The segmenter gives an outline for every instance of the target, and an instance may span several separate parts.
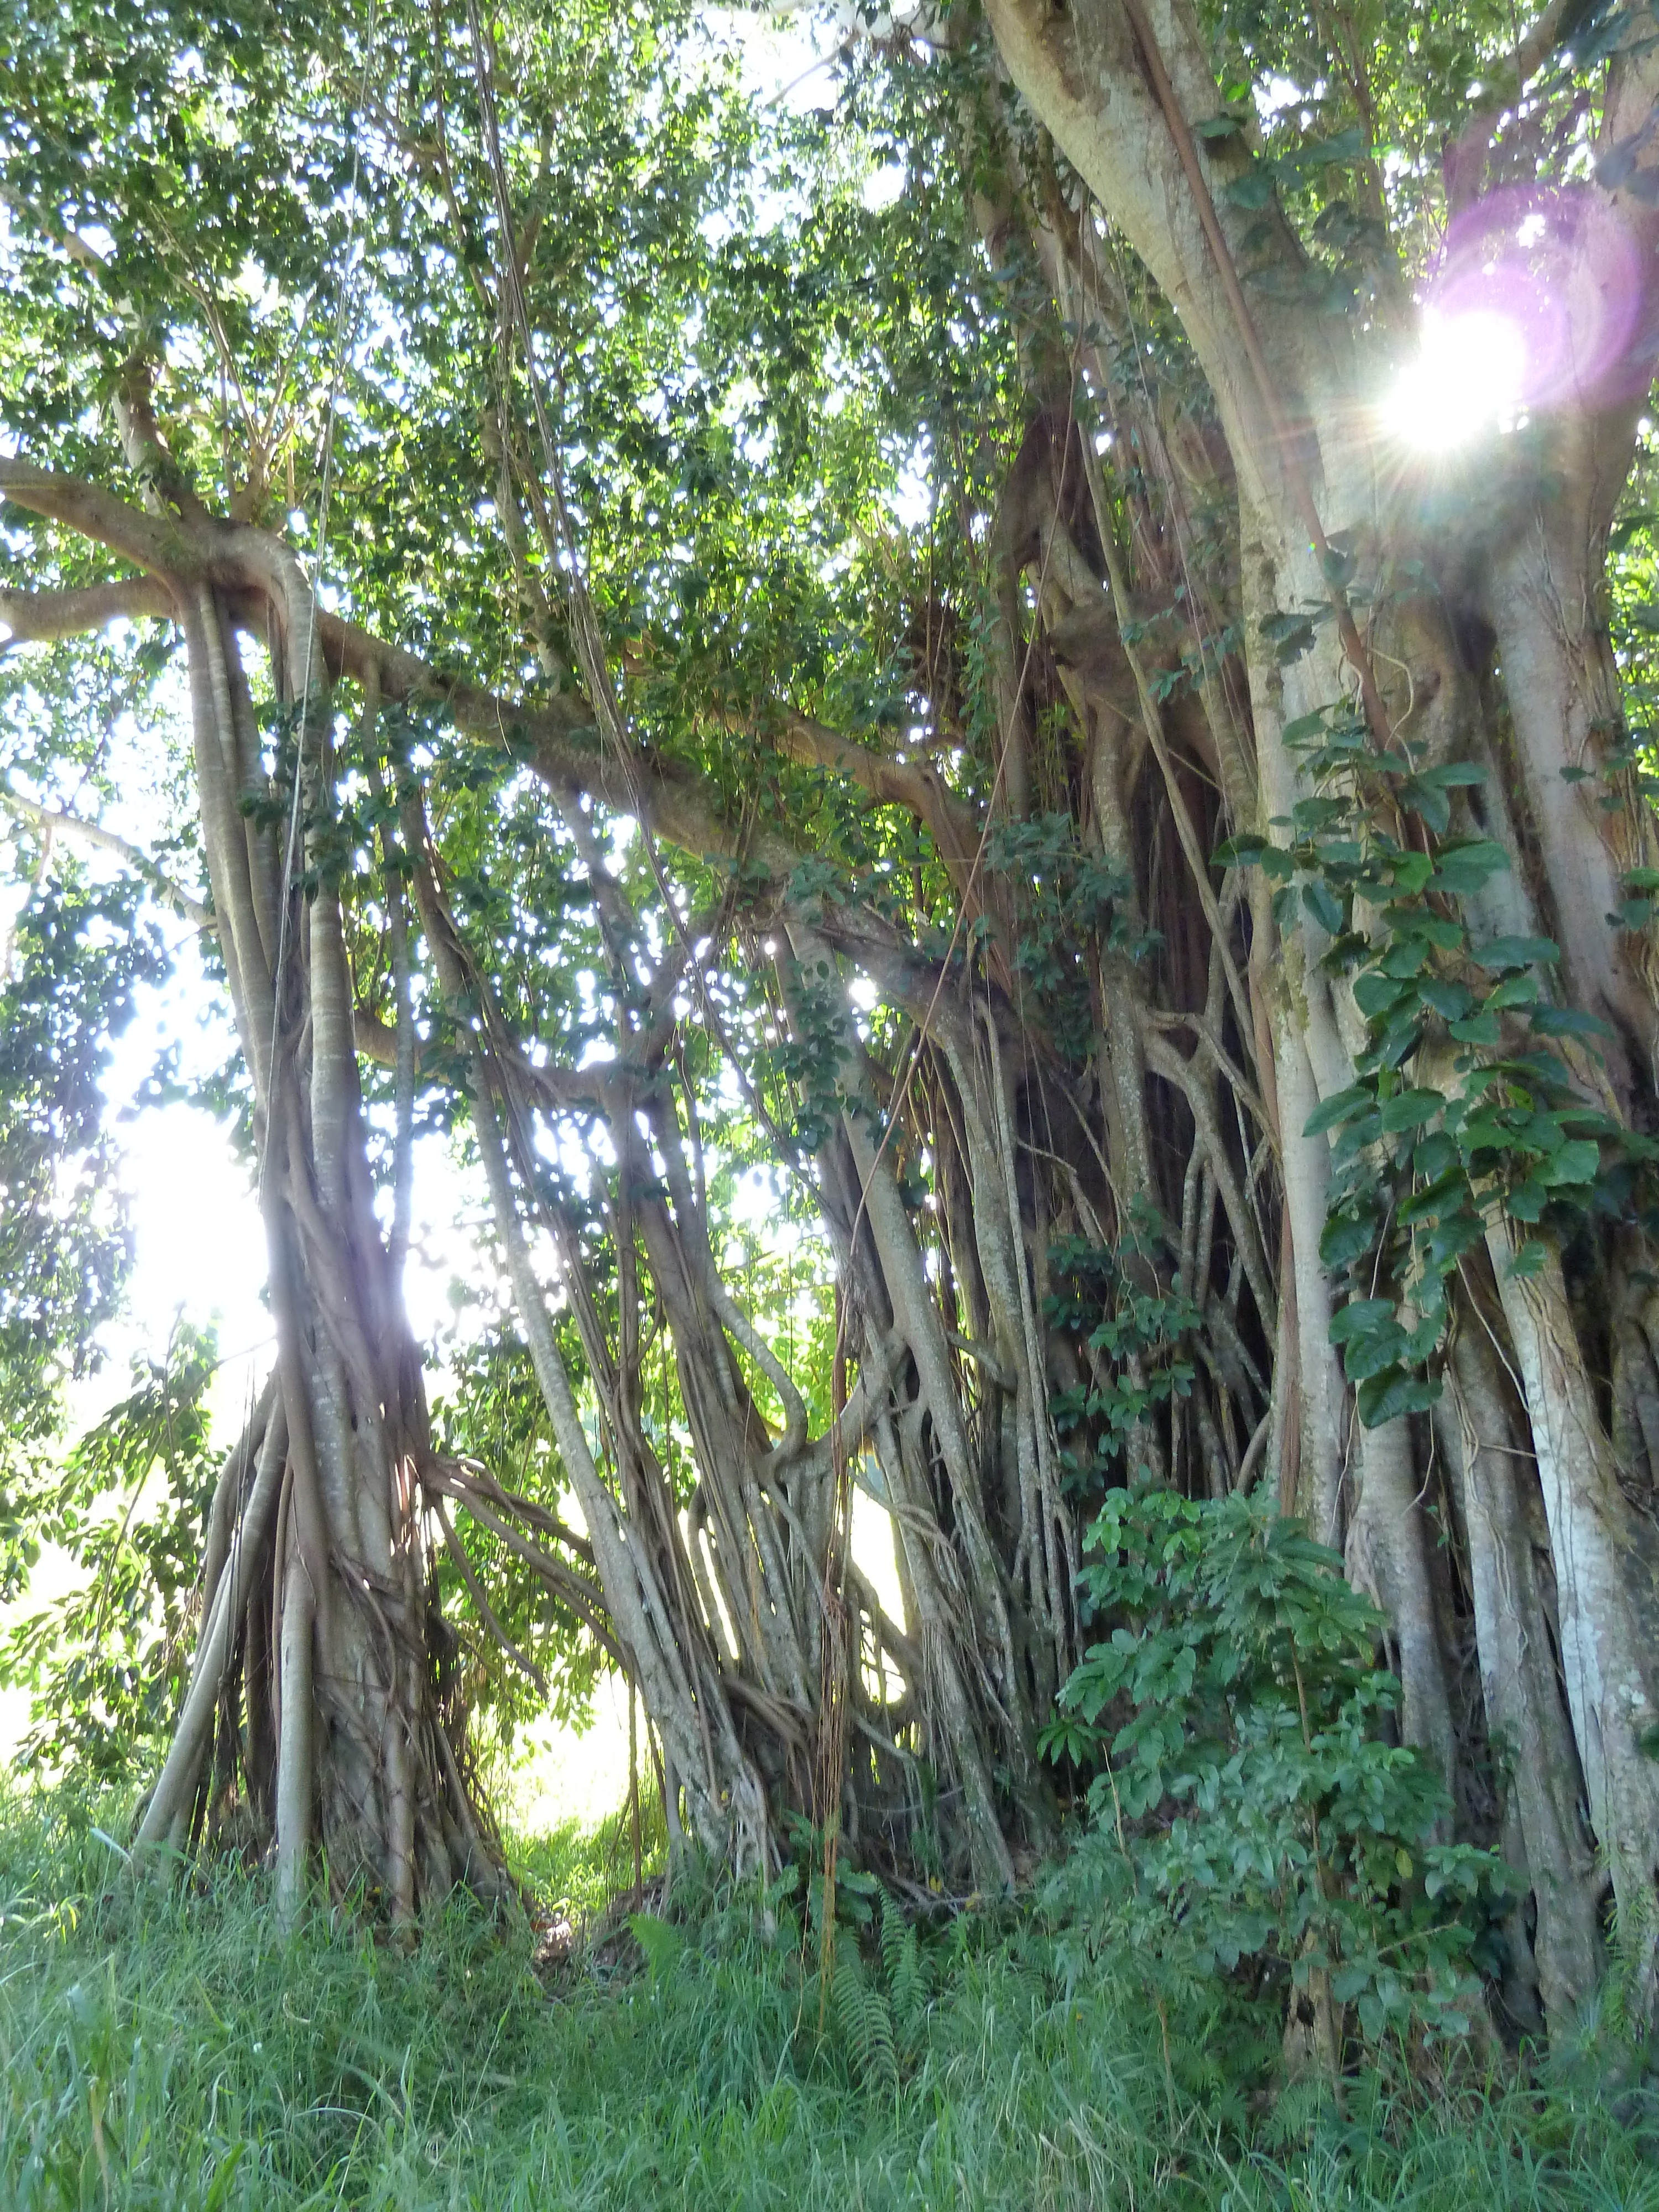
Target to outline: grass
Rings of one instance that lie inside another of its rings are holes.
[[[1066,1970],[1067,1952],[1027,1923],[964,1922],[906,1959],[838,1938],[842,1977],[823,2014],[787,1910],[769,1929],[753,1899],[717,1899],[685,1929],[646,1929],[648,1969],[630,1944],[568,1966],[548,1989],[532,1969],[532,1938],[458,1909],[431,1925],[411,1956],[378,1945],[362,1926],[319,1912],[289,1941],[277,1937],[258,1878],[222,1868],[185,1888],[131,1881],[107,1835],[113,1815],[63,1797],[0,1800],[0,2204],[9,2212],[86,2206],[216,2212],[222,2208],[706,2207],[1126,2207],[1507,2212],[1522,2207],[1659,2212],[1656,2139],[1638,2096],[1613,2110],[1585,2090],[1502,2087],[1409,2100],[1357,2082],[1346,2109],[1258,2112],[1205,2088],[1204,2019],[1175,2021],[1180,2065],[1166,2066],[1160,2022],[1132,1970]],[[525,1855],[542,1893],[590,1899],[605,1888],[606,1844],[566,1829]],[[885,1995],[860,2028],[860,1990]]]

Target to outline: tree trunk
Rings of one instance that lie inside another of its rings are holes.
[[[1244,633],[1259,780],[1242,818],[1278,837],[1311,785],[1282,735],[1288,724],[1358,688],[1376,743],[1413,739],[1423,762],[1476,760],[1495,772],[1465,817],[1469,833],[1496,837],[1515,865],[1468,908],[1473,934],[1553,934],[1565,1005],[1607,1024],[1597,1056],[1565,1053],[1583,1100],[1638,1130],[1655,1121],[1656,953],[1652,929],[1619,927],[1628,871],[1654,865],[1654,828],[1626,747],[1601,581],[1607,531],[1653,359],[1649,326],[1611,394],[1572,391],[1504,460],[1510,474],[1455,544],[1428,542],[1367,421],[1389,368],[1389,335],[1286,303],[1306,260],[1273,198],[1231,191],[1254,160],[1247,137],[1194,132],[1223,107],[1198,22],[1182,0],[1084,1],[1059,17],[1027,0],[989,0],[988,15],[1012,80],[1179,317],[1212,394],[1237,489]],[[1591,1989],[1598,1959],[1591,1837],[1579,1814],[1579,1775],[1635,1955],[1638,2010],[1652,1999],[1652,1892],[1659,1848],[1650,1729],[1654,1528],[1645,1480],[1649,1358],[1640,1328],[1616,1322],[1607,1354],[1586,1350],[1586,1312],[1568,1297],[1560,1250],[1547,1233],[1542,1267],[1522,1276],[1495,1193],[1489,1200],[1495,1300],[1463,1312],[1447,1362],[1454,1407],[1436,1418],[1455,1470],[1474,1597],[1487,1731],[1514,1755],[1507,1830],[1533,1879],[1538,1987],[1551,2019],[1566,2018]],[[1353,1085],[1365,1024],[1321,966],[1329,941],[1307,913],[1288,916],[1276,956],[1267,954],[1256,908],[1249,965],[1269,1003],[1285,1214],[1279,1299],[1295,1329],[1280,1332],[1273,1377],[1283,1491],[1346,1547],[1351,1571],[1383,1601],[1405,1688],[1404,1729],[1450,1782],[1461,1754],[1425,1516],[1431,1470],[1407,1419],[1363,1431],[1327,1334],[1342,1295],[1318,1257],[1328,1189],[1328,1139],[1301,1133],[1314,1108]],[[1642,124],[1652,102],[1653,57],[1633,49],[1613,64],[1601,124],[1606,145]],[[1361,641],[1316,548],[1354,545],[1378,609]],[[1282,668],[1261,631],[1280,610],[1335,608],[1306,653]],[[1622,1286],[1652,1259],[1633,1230],[1613,1242],[1597,1293],[1619,1314],[1641,1304]],[[1629,196],[1588,194],[1582,225],[1618,223],[1648,246],[1655,217]],[[1427,556],[1444,599],[1389,611],[1392,565]],[[1528,1544],[1527,1501],[1534,1468],[1550,1542],[1548,1573]],[[1462,657],[1484,621],[1492,643],[1485,666]],[[1611,1408],[1592,1379],[1605,1358],[1615,1370]],[[1563,1703],[1549,1654],[1558,1618]]]
[[[464,1723],[441,1691],[434,1661],[422,1490],[432,1454],[418,1358],[373,1209],[353,1042],[352,1002],[330,836],[334,810],[333,716],[310,592],[295,562],[276,542],[246,529],[216,530],[188,500],[152,570],[167,582],[186,641],[201,826],[218,943],[254,1097],[254,1134],[278,1345],[276,1371],[222,1478],[210,1518],[199,1650],[173,1743],[139,1826],[139,1847],[178,1846],[209,1825],[275,1858],[279,1899],[294,1911],[319,1862],[333,1895],[364,1892],[398,1921],[462,1881],[486,1897],[504,1893],[504,1875],[467,1781]],[[274,771],[264,763],[238,641],[251,593],[268,615],[284,732]],[[134,465],[161,449],[144,406],[125,416]],[[240,1679],[242,1718],[211,1761],[216,1711],[236,1712]]]

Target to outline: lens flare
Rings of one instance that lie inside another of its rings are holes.
[[[1383,404],[1382,415],[1388,428],[1402,441],[1431,450],[1447,450],[1512,420],[1522,401],[1528,360],[1525,337],[1515,319],[1496,310],[1475,309],[1443,314],[1431,310],[1424,316],[1418,355],[1401,373]]]
[[[1441,258],[1425,289],[1418,349],[1380,403],[1383,424],[1396,439],[1426,451],[1443,451],[1471,442],[1571,399],[1605,398],[1630,381],[1629,343],[1645,288],[1641,258],[1614,211],[1579,186],[1554,191],[1504,189],[1461,213],[1449,229]]]

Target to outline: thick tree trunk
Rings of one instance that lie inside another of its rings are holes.
[[[198,1657],[175,1740],[139,1828],[140,1846],[180,1843],[209,1819],[273,1851],[283,1909],[297,1910],[319,1853],[334,1894],[362,1888],[398,1921],[462,1881],[486,1896],[502,1892],[503,1875],[467,1785],[459,1717],[444,1708],[428,1641],[428,1578],[422,1520],[422,1480],[431,1452],[418,1361],[373,1208],[357,1082],[351,988],[327,846],[332,812],[332,718],[311,634],[310,595],[289,556],[261,544],[254,564],[272,592],[278,692],[294,702],[295,759],[273,783],[263,766],[234,627],[222,596],[205,586],[183,594],[202,826],[222,954],[255,1100],[255,1133],[278,1344],[277,1371],[214,1504]],[[214,1713],[238,1692],[247,1700],[233,1758],[208,1762]],[[295,785],[288,851],[270,802]],[[297,888],[308,860],[320,877],[309,898]]]
[[[1506,1856],[1528,1883],[1534,1923],[1529,1937],[1518,1909],[1510,1937],[1512,1972],[1529,1954],[1545,2018],[1570,2021],[1594,1994],[1601,1960],[1596,1904],[1602,1881],[1584,1814],[1583,1782],[1558,1662],[1559,1641],[1549,1540],[1525,1414],[1499,1358],[1488,1313],[1472,1301],[1458,1319],[1448,1393],[1437,1411],[1437,1423],[1461,1511],[1474,1607],[1482,1688],[1504,1808],[1502,1837]]]
[[[1243,616],[1259,777],[1235,817],[1267,832],[1311,791],[1281,735],[1288,722],[1359,687],[1376,738],[1419,744],[1425,762],[1476,760],[1494,772],[1465,821],[1510,853],[1515,870],[1469,903],[1473,935],[1553,933],[1565,1004],[1608,1024],[1603,1055],[1571,1059],[1587,1098],[1641,1128],[1653,1121],[1656,974],[1653,933],[1618,927],[1628,871],[1653,866],[1655,830],[1630,768],[1601,584],[1607,537],[1654,349],[1650,318],[1607,398],[1576,392],[1534,430],[1541,464],[1529,473],[1517,440],[1505,488],[1457,545],[1413,544],[1414,520],[1364,425],[1389,368],[1388,341],[1289,302],[1304,258],[1273,204],[1229,191],[1252,159],[1243,138],[1193,132],[1223,107],[1198,22],[1183,0],[1082,1],[1060,16],[1030,0],[988,0],[988,12],[1012,78],[1180,317],[1214,399],[1238,492]],[[1480,1652],[1486,1728],[1513,1759],[1504,1832],[1533,1881],[1538,1990],[1552,2020],[1571,2016],[1598,1972],[1594,1846],[1604,1851],[1648,2002],[1659,1803],[1645,1737],[1653,1720],[1651,1459],[1644,1413],[1657,1400],[1632,1273],[1651,1264],[1633,1230],[1614,1241],[1601,1277],[1613,1312],[1608,1352],[1587,1350],[1555,1249],[1531,1276],[1516,1277],[1506,1226],[1490,1234],[1497,1297],[1462,1313],[1447,1358],[1451,1398],[1436,1419],[1454,1474]],[[1255,909],[1251,981],[1270,1011],[1271,1071],[1285,1198],[1273,1435],[1282,1494],[1346,1548],[1351,1571],[1382,1601],[1405,1691],[1404,1728],[1450,1783],[1461,1753],[1425,1510],[1433,1471],[1407,1420],[1362,1431],[1328,1335],[1339,1294],[1318,1257],[1329,1175],[1327,1139],[1301,1134],[1313,1108],[1351,1085],[1365,1029],[1346,989],[1323,975],[1324,933],[1299,915],[1271,954]],[[1344,609],[1289,670],[1263,647],[1261,626],[1278,611],[1329,607],[1333,594],[1310,540],[1358,546],[1364,578],[1383,590],[1370,647],[1338,652]],[[1613,65],[1602,125],[1609,145],[1644,121],[1652,99],[1653,57],[1634,48]],[[1388,610],[1391,564],[1427,555],[1453,605]],[[1616,220],[1648,248],[1655,217],[1627,198],[1599,200],[1583,222]],[[1489,668],[1465,667],[1456,642],[1486,623],[1493,642]],[[1551,1557],[1540,1562],[1528,1534],[1534,1468]],[[1611,1421],[1592,1377],[1612,1364]],[[1366,668],[1370,649],[1391,675],[1381,690]]]

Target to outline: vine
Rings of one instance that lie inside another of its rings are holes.
[[[1659,1147],[1610,1114],[1598,1098],[1595,1038],[1608,1032],[1597,1016],[1555,1002],[1548,986],[1560,951],[1547,936],[1502,935],[1474,942],[1468,903],[1511,864],[1501,844],[1462,828],[1455,795],[1486,781],[1486,770],[1470,762],[1430,763],[1421,741],[1378,746],[1360,716],[1346,704],[1322,708],[1290,724],[1284,743],[1301,757],[1315,789],[1271,825],[1285,840],[1241,833],[1217,850],[1217,865],[1257,864],[1273,884],[1274,916],[1284,932],[1305,913],[1329,939],[1320,965],[1350,991],[1366,1038],[1350,1085],[1321,1100],[1302,1133],[1332,1137],[1333,1171],[1321,1256],[1348,1292],[1330,1328],[1367,1427],[1429,1407],[1441,1393],[1435,1363],[1446,1341],[1449,1279],[1501,1216],[1520,1225],[1514,1270],[1529,1275],[1590,1222],[1624,1219],[1653,1203],[1650,1171]],[[1632,902],[1608,923],[1627,928],[1655,886],[1640,869],[1629,880]]]

